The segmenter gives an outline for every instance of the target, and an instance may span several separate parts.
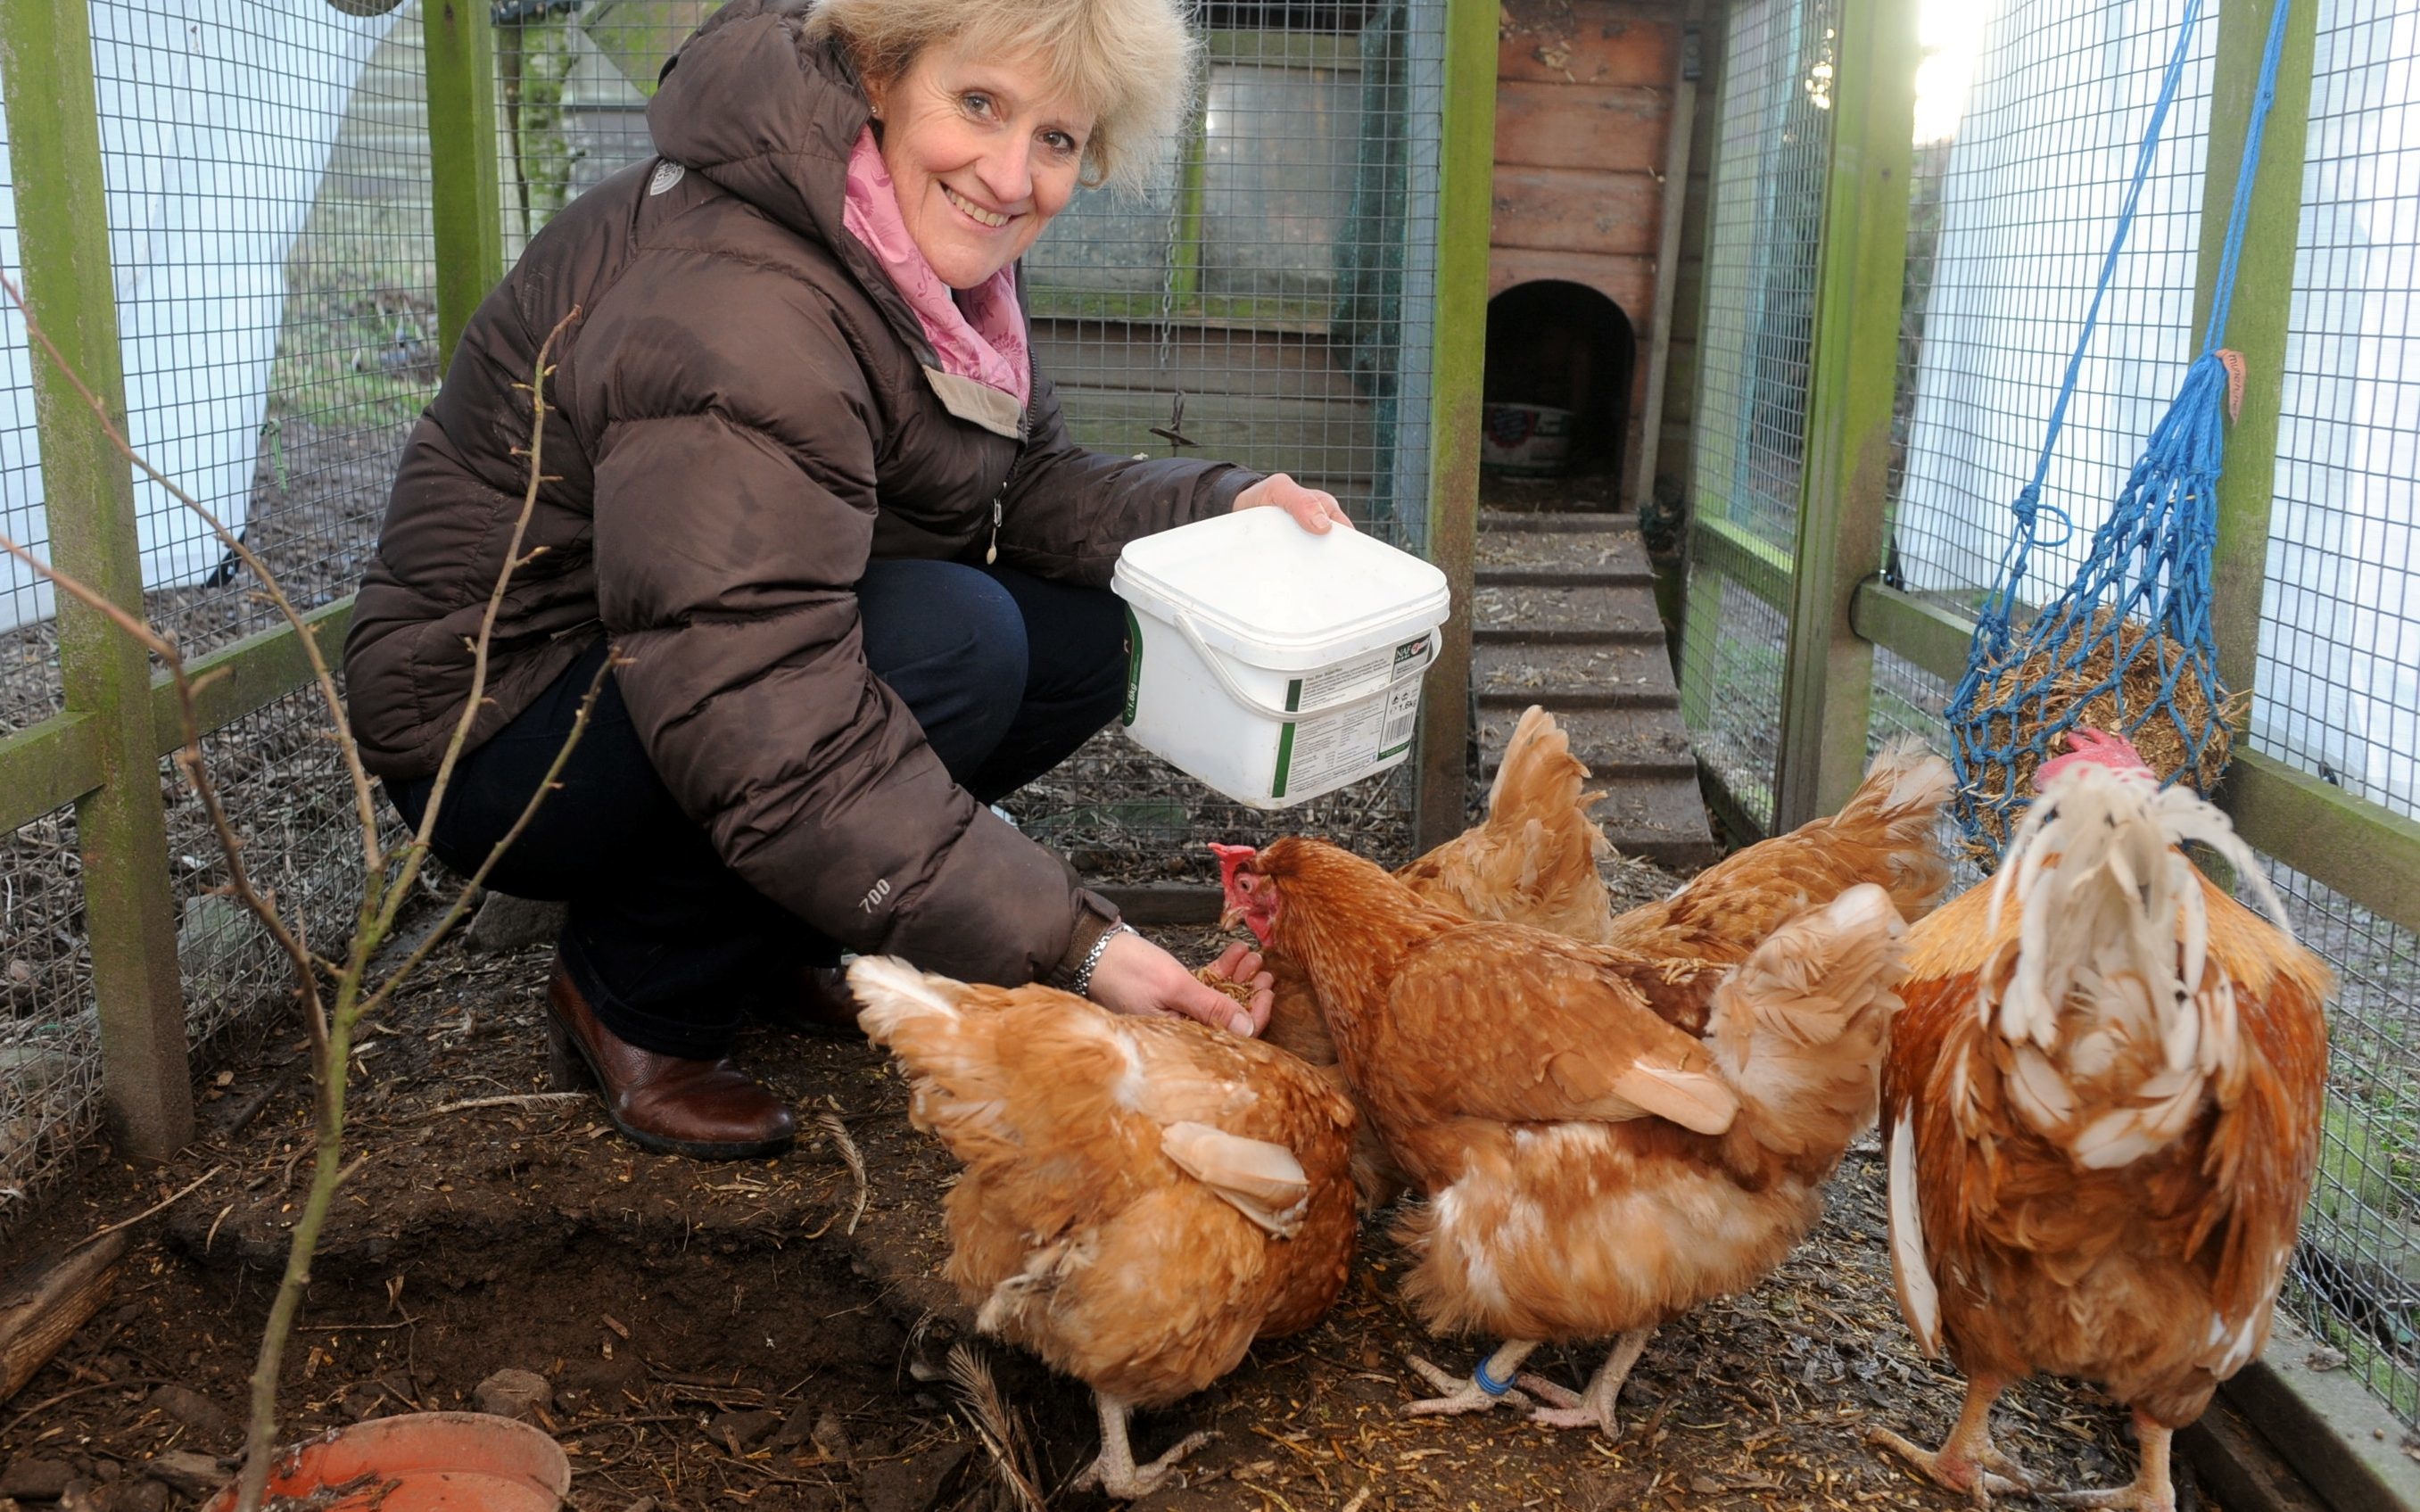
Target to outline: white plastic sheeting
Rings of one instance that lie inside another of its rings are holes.
[[[234,530],[245,522],[286,292],[286,258],[307,216],[357,76],[396,17],[351,17],[316,0],[193,0],[177,7],[97,0],[90,7],[116,288],[132,444]],[[29,544],[47,540],[24,321],[11,304],[0,320],[0,533]],[[145,581],[153,588],[205,582],[225,560],[223,546],[159,486],[138,478],[136,499]],[[52,593],[21,563],[0,560],[0,633],[53,613]],[[0,263],[22,281],[14,173],[0,125]]]
[[[2253,735],[2257,746],[2409,816],[2420,815],[2420,0],[2334,0],[2321,6],[2295,295],[2292,306]]]
[[[2420,812],[2420,0],[2322,0],[2252,738],[2255,747],[2408,815]],[[1992,21],[1950,151],[1893,546],[1907,587],[1967,606],[1995,584],[2014,499],[2031,473],[2184,11],[2184,0],[2009,0]],[[2218,3],[2204,18],[2044,488],[2043,502],[2071,515],[2075,530],[2064,548],[2037,547],[2024,599],[2039,605],[2065,585],[2203,338],[2192,325],[2210,72]]]

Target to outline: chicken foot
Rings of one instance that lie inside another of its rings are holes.
[[[1413,1402],[1404,1410],[1406,1415],[1444,1415],[1483,1411],[1499,1404],[1526,1410],[1532,1406],[1529,1398],[1514,1387],[1514,1377],[1522,1361],[1538,1347],[1537,1341],[1508,1340],[1467,1379],[1457,1377],[1419,1357],[1407,1356],[1410,1365],[1435,1388],[1449,1395]]]
[[[1182,1460],[1216,1437],[1216,1432],[1202,1431],[1190,1434],[1156,1460],[1139,1467],[1134,1463],[1128,1434],[1129,1405],[1104,1393],[1095,1392],[1102,1447],[1094,1462],[1071,1484],[1074,1489],[1100,1489],[1109,1497],[1123,1501],[1139,1499],[1157,1489]]]
[[[2176,1501],[2170,1468],[2171,1429],[2153,1422],[2137,1410],[2133,1416],[2140,1451],[2140,1463],[2136,1479],[2127,1488],[2054,1492],[2048,1499],[2067,1506],[2123,1510],[2127,1512],[2175,1512]]]
[[[1530,1413],[1532,1422],[1559,1428],[1600,1427],[1608,1438],[1619,1437],[1618,1396],[1653,1331],[1651,1327],[1623,1333],[1618,1339],[1583,1395],[1527,1372],[1518,1377],[1518,1384],[1546,1404]]]
[[[1969,1380],[1958,1423],[1939,1451],[1927,1451],[1888,1428],[1869,1428],[1867,1442],[1904,1457],[1931,1480],[1948,1489],[1968,1494],[1980,1504],[1988,1504],[1993,1495],[2030,1493],[2034,1488],[2030,1473],[1992,1442],[1989,1424],[1990,1411],[2003,1389],[2003,1382],[1993,1378],[1978,1376]]]

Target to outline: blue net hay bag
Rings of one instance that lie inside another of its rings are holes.
[[[2211,559],[2217,536],[2217,492],[2228,425],[2240,410],[2246,376],[2244,358],[2223,343],[2291,0],[2279,0],[2272,18],[2202,348],[2091,539],[2071,581],[2032,615],[2024,606],[2033,550],[2064,546],[2073,519],[2043,496],[2060,433],[2199,21],[2204,0],[2189,0],[2095,288],[2048,424],[2032,479],[2018,494],[1998,585],[1978,611],[1966,669],[1945,711],[1961,787],[1953,808],[1973,860],[1991,870],[2032,793],[2040,763],[2065,749],[2067,732],[2084,726],[2124,735],[2164,782],[2182,782],[2208,798],[2224,772],[2250,698],[2226,692],[2217,673],[2213,628]]]
[[[2034,793],[2033,776],[2042,761],[2064,751],[2066,732],[2079,727],[2124,734],[2162,780],[2181,780],[2208,797],[2229,760],[2235,727],[2248,710],[2249,694],[2226,692],[2205,657],[2192,655],[2172,633],[2148,631],[2144,624],[2103,608],[2074,616],[2059,635],[2055,604],[2009,658],[1988,667],[1951,733],[1965,758],[1966,777],[1954,804],[1971,859],[1990,871]]]

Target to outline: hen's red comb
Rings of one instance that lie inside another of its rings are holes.
[[[1257,855],[1257,849],[1249,846],[1235,846],[1211,842],[1209,848],[1219,861],[1222,885],[1232,888],[1237,869],[1254,860]]]
[[[2150,770],[2130,740],[2120,734],[2081,727],[2067,732],[2068,753],[2044,761],[2036,773],[2036,788],[2040,791],[2060,775],[2081,765],[2101,766],[2118,772]]]

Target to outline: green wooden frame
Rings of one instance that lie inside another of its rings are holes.
[[[193,1133],[191,1073],[158,762],[184,742],[174,689],[151,676],[147,653],[100,615],[62,596],[58,615],[65,711],[0,739],[0,827],[10,829],[74,804],[101,1040],[103,1100],[121,1152],[136,1159],[168,1159]],[[91,39],[85,7],[42,0],[0,0],[0,81],[8,101],[26,298],[36,319],[123,426],[126,406],[106,218]],[[446,353],[502,270],[489,16],[484,4],[434,0],[426,12],[441,335]],[[65,378],[38,356],[33,372],[53,562],[122,608],[140,615],[145,606],[132,469]],[[308,684],[309,667],[295,629],[284,626],[240,640],[193,662],[204,731],[219,729]],[[325,654],[339,649],[353,613],[349,597],[307,613],[303,623]]]
[[[2314,52],[2315,7],[2301,3],[2290,14],[2230,320],[2229,345],[2245,354],[2247,373],[2242,410],[2230,430],[2220,494],[2214,617],[2223,675],[2238,689],[2252,685],[2261,612],[2288,314],[2292,287]],[[2420,823],[2260,753],[2239,749],[2218,799],[2248,843],[2384,920],[2420,933]],[[2260,57],[2275,0],[2247,0],[2221,16],[2202,225],[2217,229],[2226,226]],[[1868,580],[1854,595],[1851,621],[1855,634],[1952,683],[1964,675],[1973,616]],[[2220,252],[2215,230],[2201,249],[2195,324],[2206,322]]]
[[[1900,321],[1879,316],[1900,306],[1905,273],[1918,27],[1916,0],[1844,0],[1839,20],[1833,129],[1818,268],[1807,423],[1783,686],[1774,828],[1785,831],[1839,807],[1859,781],[1866,764],[1872,651],[1851,629],[1850,611],[1856,585],[1882,567],[1891,424],[1898,368]]]
[[[74,802],[108,1115],[122,1147],[139,1159],[166,1160],[192,1136],[193,1106],[165,834],[149,706],[148,653],[96,611],[58,595],[59,656],[69,720],[90,768]],[[0,2],[0,78],[5,78],[26,299],[33,317],[122,426],[126,411],[86,7],[46,0]],[[132,471],[65,373],[36,352],[32,366],[52,562],[123,610],[142,611],[143,588]],[[63,761],[51,756],[43,772],[55,790]]]
[[[1469,787],[1471,606],[1478,517],[1479,456],[1493,199],[1498,8],[1491,0],[1447,0],[1430,440],[1429,557],[1445,574],[1455,613],[1446,620],[1440,655],[1425,678],[1419,724],[1414,823],[1417,849],[1424,850],[1450,839],[1464,828]]]

